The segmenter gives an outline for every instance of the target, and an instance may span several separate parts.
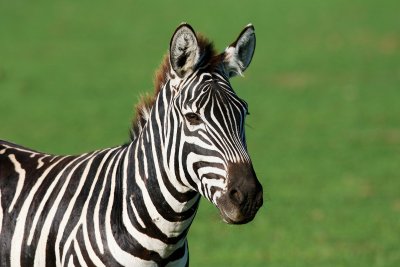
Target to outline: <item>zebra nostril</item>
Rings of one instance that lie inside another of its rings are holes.
[[[244,197],[242,193],[238,190],[234,188],[235,189],[231,189],[229,193],[229,197],[236,203],[240,205],[241,204],[243,203],[244,199]]]

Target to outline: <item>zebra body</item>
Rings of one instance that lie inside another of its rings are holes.
[[[13,176],[17,175],[17,179],[1,181],[1,207],[10,207],[2,210],[1,224],[4,228],[1,232],[1,238],[5,240],[7,231],[14,231],[10,242],[6,243],[7,247],[1,247],[1,266],[33,266],[58,265],[64,266],[71,260],[75,265],[86,266],[89,262],[97,266],[141,265],[151,265],[153,260],[162,266],[163,260],[176,251],[172,257],[180,259],[187,254],[185,237],[179,234],[189,226],[194,214],[199,198],[195,195],[191,203],[194,210],[185,211],[185,202],[181,206],[185,212],[176,217],[168,216],[169,222],[155,210],[150,214],[141,213],[139,217],[138,210],[150,209],[149,199],[152,192],[139,190],[144,187],[144,173],[140,175],[141,161],[136,161],[134,166],[128,166],[132,153],[137,153],[134,141],[129,146],[106,149],[78,156],[51,156],[16,147],[8,143],[0,143],[1,164],[10,172],[2,171],[2,175]],[[36,169],[28,178],[23,167],[27,161],[35,165]],[[51,239],[58,249],[48,253],[49,248],[43,249]],[[140,247],[141,254],[135,256],[128,253]],[[128,238],[133,235],[137,240]],[[13,164],[10,169],[6,164]],[[119,239],[127,244],[120,244]],[[138,202],[139,195],[143,196]],[[25,251],[22,256],[20,251]]]
[[[60,156],[41,153],[4,141],[0,141],[0,266],[187,266],[189,257],[186,236],[197,210],[201,194],[217,206],[223,219],[229,223],[245,223],[253,219],[262,202],[262,189],[256,178],[246,149],[244,133],[244,117],[247,112],[247,104],[234,93],[229,83],[229,77],[242,72],[250,62],[255,46],[254,28],[250,25],[244,29],[237,40],[223,54],[215,55],[210,43],[196,36],[190,25],[182,24],[172,36],[169,56],[162,67],[156,85],[156,94],[150,101],[144,100],[138,106],[136,120],[133,125],[131,142],[124,145],[74,156]]]

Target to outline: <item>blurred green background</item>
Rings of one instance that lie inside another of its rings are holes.
[[[244,78],[235,78],[232,82],[238,94],[248,101],[251,115],[247,119],[248,146],[258,175],[264,187],[265,204],[254,221],[247,225],[233,226],[223,224],[216,209],[204,200],[189,235],[191,266],[400,266],[400,1],[347,0],[213,1],[103,1],[12,1],[0,0],[0,138],[50,153],[74,154],[123,143],[128,140],[128,131],[134,106],[140,94],[153,90],[153,74],[167,49],[174,29],[183,21],[189,22],[194,28],[210,37],[221,51],[234,40],[245,25],[252,21],[256,28],[257,46],[253,61]]]

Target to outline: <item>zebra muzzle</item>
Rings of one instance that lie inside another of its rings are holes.
[[[220,211],[222,219],[229,224],[242,224],[247,223],[253,220],[257,212],[263,203],[263,190],[261,185],[257,178],[251,163],[231,163],[228,170],[229,176],[228,187],[225,193],[220,198],[217,205]]]

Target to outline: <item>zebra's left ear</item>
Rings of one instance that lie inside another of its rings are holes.
[[[237,39],[230,46],[225,49],[223,62],[228,75],[232,77],[238,74],[242,75],[249,65],[252,59],[254,52],[256,43],[255,30],[253,25],[249,23],[242,31]]]
[[[170,46],[170,61],[172,68],[179,77],[182,78],[189,72],[193,70],[198,62],[200,57],[200,50],[197,39],[196,35],[192,27],[188,24],[182,23],[176,30],[171,39]]]

